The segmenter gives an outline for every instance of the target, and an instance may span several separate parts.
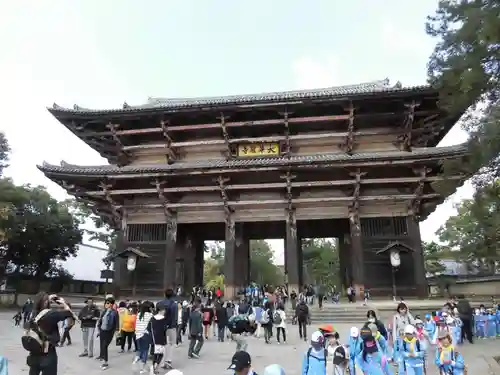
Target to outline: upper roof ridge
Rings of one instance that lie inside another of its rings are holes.
[[[192,108],[207,106],[230,105],[245,105],[264,102],[299,101],[305,99],[337,98],[348,97],[352,95],[367,95],[388,92],[386,93],[429,89],[427,85],[408,87],[403,87],[399,81],[394,85],[390,85],[389,78],[361,83],[336,86],[331,86],[323,88],[268,92],[260,93],[236,95],[228,95],[201,97],[149,97],[145,104],[131,105],[126,102],[120,108],[103,110],[99,109],[90,109],[74,105],[72,109],[62,107],[56,104],[47,109],[52,112],[102,113],[117,112],[127,112],[137,110],[173,109]]]

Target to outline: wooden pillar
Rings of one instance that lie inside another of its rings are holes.
[[[364,265],[363,267],[364,260],[361,233],[361,224],[359,216],[356,212],[351,212],[349,221],[350,225],[350,242],[351,258],[352,276],[352,285],[355,289],[357,298],[363,295],[365,281],[364,278]]]
[[[236,240],[236,257],[237,261],[235,263],[236,269],[236,273],[235,277],[236,281],[236,284],[239,289],[245,288],[248,286],[250,279],[250,242],[245,234],[244,223],[236,223],[235,232]]]
[[[114,259],[113,265],[114,275],[112,285],[112,293],[117,299],[121,294],[121,290],[124,286],[124,284],[127,280],[126,260],[120,257]],[[116,244],[115,252],[118,253],[124,250],[128,245],[128,240],[127,219],[126,212],[123,212],[121,223],[121,227],[117,234]],[[106,292],[107,293],[111,292],[108,289]]]
[[[298,293],[301,289],[301,274],[299,254],[299,240],[297,234],[296,214],[294,209],[288,209],[286,217],[285,244],[286,270],[286,278],[288,282],[288,288],[289,292],[294,291]]]
[[[408,236],[410,237],[411,245],[414,250],[412,254],[413,260],[414,274],[417,296],[420,298],[424,298],[428,297],[428,290],[422,246],[420,232],[419,224],[415,215],[409,215],[407,219]]]
[[[185,295],[189,295],[195,285],[196,273],[196,248],[192,236],[186,236],[183,248],[184,268],[185,277],[184,292]]]
[[[234,219],[230,213],[226,218],[225,239],[225,252],[224,275],[224,294],[227,299],[234,299],[236,296],[236,269],[235,265],[236,257],[236,243],[235,224]]]
[[[177,232],[177,214],[172,214],[169,216],[167,216],[167,226],[166,241],[164,263],[163,286],[164,289],[171,288],[175,288],[176,274],[176,254]]]
[[[204,239],[195,239],[193,243],[194,257],[194,286],[203,286],[204,284]]]

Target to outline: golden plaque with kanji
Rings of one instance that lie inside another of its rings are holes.
[[[237,157],[259,157],[276,156],[280,156],[280,150],[279,143],[269,143],[264,142],[260,143],[255,143],[239,144],[237,148]]]

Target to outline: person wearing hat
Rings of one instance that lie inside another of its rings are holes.
[[[307,375],[326,375],[326,371],[328,352],[325,346],[325,339],[321,331],[314,331],[311,337],[311,341],[310,346],[305,355],[302,364],[302,374]]]
[[[352,327],[350,331],[350,336],[348,341],[349,355],[349,366],[351,374],[356,374],[356,357],[361,353],[362,345],[362,341],[359,336],[359,329],[356,327]]]
[[[436,348],[435,359],[435,365],[438,367],[440,374],[463,375],[466,373],[466,367],[462,355],[456,351],[452,343],[451,335],[443,331],[438,338],[440,345]]]
[[[369,329],[365,328],[361,330],[360,335],[362,339],[361,351],[356,358],[356,367],[360,368],[364,375],[392,375],[392,370],[389,364],[389,360],[381,351],[373,335]]]
[[[371,333],[375,339],[378,345],[380,350],[388,357],[389,357],[389,349],[390,349],[387,341],[383,335],[382,335],[378,329],[378,326],[374,323],[369,323],[365,328],[369,329]]]
[[[233,370],[235,375],[247,375],[250,373],[257,375],[255,372],[251,371],[251,357],[249,353],[245,351],[238,351],[233,355],[230,366],[228,368],[229,370]]]
[[[424,370],[425,364],[424,360],[425,356],[425,352],[423,346],[416,336],[416,328],[412,325],[407,325],[404,330],[404,337],[401,350],[403,365],[403,371],[408,375],[422,375],[426,372]],[[402,369],[399,369],[400,374]]]
[[[328,336],[328,352],[332,355],[333,359],[333,375],[342,375],[346,374],[349,367],[349,361],[348,352],[345,346],[340,343],[340,337],[337,331]]]
[[[264,370],[264,375],[285,375],[285,371],[284,370],[280,365],[276,364],[274,364],[267,366]]]

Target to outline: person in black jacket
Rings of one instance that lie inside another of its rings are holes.
[[[83,352],[78,356],[83,357],[93,357],[94,341],[95,332],[96,324],[99,319],[100,314],[99,310],[96,306],[91,298],[87,298],[86,304],[79,313],[78,317],[81,323],[83,345],[84,347]]]
[[[49,295],[44,292],[39,292],[34,300],[34,306],[32,317],[30,321],[26,323],[25,329],[28,331],[36,332],[41,342],[42,347],[44,348],[42,354],[38,353],[30,352],[27,358],[27,364],[30,368],[29,375],[57,375],[58,371],[58,359],[56,347],[60,340],[60,335],[58,323],[74,316],[66,302],[62,299],[54,295]],[[50,305],[51,301],[57,303],[62,309],[50,310]],[[24,344],[24,339],[28,336],[23,336],[23,346]]]
[[[297,305],[297,306],[295,310],[295,314],[298,325],[299,331],[299,337],[305,341],[307,341],[307,325],[310,319],[309,318],[309,309],[304,299],[305,298],[302,298]]]
[[[222,302],[218,302],[220,303],[217,303],[215,313],[217,321],[218,333],[218,341],[220,342],[224,342],[225,331],[228,321],[227,309],[226,308]]]
[[[377,327],[378,330],[383,337],[387,340],[388,338],[388,333],[386,329],[384,324],[378,319],[374,310],[369,310],[367,313],[367,321],[364,326],[363,328],[366,328],[369,324],[374,323]]]

